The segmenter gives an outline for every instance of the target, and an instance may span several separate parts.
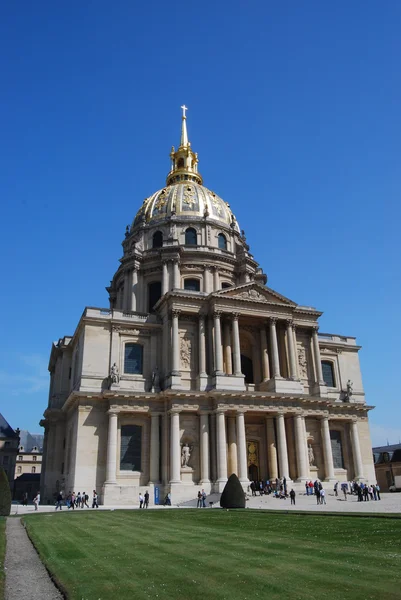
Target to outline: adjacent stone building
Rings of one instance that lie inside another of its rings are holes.
[[[42,462],[43,444],[44,435],[40,434],[32,434],[27,430],[20,430],[20,439],[15,469],[14,498],[18,500],[22,499],[25,493],[28,495],[28,499],[32,500],[40,488],[40,479]]]
[[[14,476],[17,452],[18,452],[19,440],[19,429],[15,430],[11,427],[2,414],[0,414],[0,467],[2,467],[6,473],[9,481],[11,491],[13,494],[14,484]]]
[[[104,504],[133,504],[140,492],[157,486],[163,495],[171,490],[173,502],[194,498],[199,489],[221,492],[230,473],[236,472],[245,488],[250,479],[286,477],[295,487],[317,477],[323,480],[375,480],[368,417],[358,358],[359,347],[352,336],[318,333],[320,311],[309,306],[301,306],[266,285],[267,277],[253,256],[229,204],[205,186],[198,170],[198,157],[188,140],[184,107],[180,145],[170,151],[171,167],[165,186],[145,199],[125,235],[120,265],[109,284],[109,308],[86,307],[73,335],[64,337],[52,346],[49,367],[51,380],[48,407],[44,414],[45,437],[42,476],[42,498],[51,498],[59,487],[67,492],[97,489]]]

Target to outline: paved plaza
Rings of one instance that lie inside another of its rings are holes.
[[[289,497],[285,500],[275,498],[271,495],[267,496],[248,496],[247,507],[254,509],[297,511],[364,513],[401,513],[401,493],[387,493],[381,494],[381,501],[358,502],[356,496],[348,495],[345,501],[343,494],[335,497],[333,491],[326,494],[326,505],[317,505],[315,496],[307,496],[303,494],[296,494],[296,505],[291,505]],[[10,515],[22,515],[34,513],[34,505],[24,507],[13,503]],[[129,506],[99,506],[99,510],[136,510],[140,507],[136,504]],[[173,498],[172,508],[196,508],[197,499],[176,505]],[[219,495],[208,496],[207,504],[210,508],[209,502],[213,502],[213,509],[219,508]],[[61,512],[52,505],[44,505],[39,507],[39,512]],[[169,510],[170,507],[149,505],[149,509]],[[75,512],[64,506],[62,512]],[[90,511],[98,509],[76,509],[75,511]]]

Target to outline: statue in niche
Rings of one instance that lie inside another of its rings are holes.
[[[192,447],[190,447],[186,441],[182,446],[181,455],[181,466],[183,467],[187,467],[189,466],[189,462],[191,455]]]
[[[314,454],[313,448],[312,447],[310,443],[308,446],[308,454],[309,466],[314,466],[315,459]]]
[[[117,367],[116,363],[114,363],[111,368],[110,373],[110,378],[111,384],[118,384],[120,380],[119,371],[118,367]]]
[[[160,391],[160,379],[159,370],[157,366],[156,365],[152,373],[152,392],[156,392]]]

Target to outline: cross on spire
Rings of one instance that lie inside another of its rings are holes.
[[[185,105],[185,104],[181,106],[181,107],[183,111],[183,118],[186,118],[186,112],[188,109]]]

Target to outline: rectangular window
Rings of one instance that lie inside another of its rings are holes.
[[[343,452],[342,450],[341,431],[331,430],[330,433],[332,451],[333,459],[333,464],[334,468],[344,468]]]
[[[135,471],[141,471],[141,455],[142,433],[142,427],[135,425],[125,425],[121,427],[120,469],[120,470]]]
[[[333,363],[329,361],[322,361],[321,365],[322,365],[323,378],[325,382],[328,387],[335,387],[334,371],[333,367]]]
[[[143,346],[136,344],[125,344],[124,363],[124,372],[128,374],[143,374]]]
[[[19,461],[22,461],[23,460],[23,456],[19,455],[18,458]]]

